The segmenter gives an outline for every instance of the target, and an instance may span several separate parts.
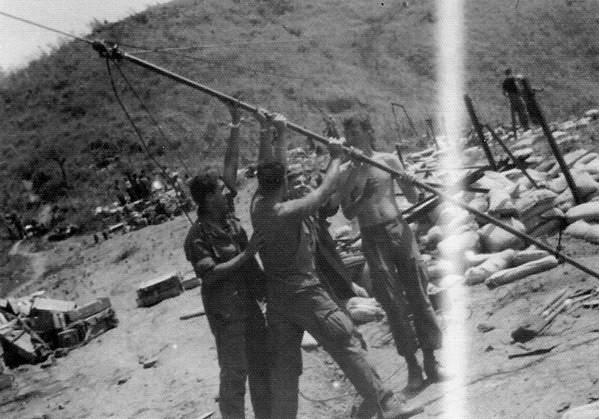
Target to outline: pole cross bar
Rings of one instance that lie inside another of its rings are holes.
[[[391,168],[365,155],[361,151],[351,147],[344,147],[344,149],[352,159],[366,163],[390,174],[395,177],[399,177],[419,188],[432,193],[482,219],[520,238],[529,244],[533,244],[567,263],[592,276],[599,279],[599,273],[579,263],[575,260],[559,252],[542,242],[505,224],[498,220],[463,203],[434,187],[425,183],[421,182],[406,174]],[[257,112],[259,108],[196,82],[119,50],[117,45],[107,46],[105,42],[95,41],[91,45],[103,58],[116,60],[125,59],[147,69],[210,95],[224,102],[235,104],[244,110],[251,112]],[[287,128],[326,145],[330,144],[328,139],[322,136],[293,123],[287,122]]]

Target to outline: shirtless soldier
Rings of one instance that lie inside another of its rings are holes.
[[[444,380],[445,375],[435,359],[434,350],[441,347],[442,335],[425,288],[427,284],[427,274],[412,231],[403,218],[396,202],[393,178],[390,174],[365,163],[350,162],[345,168],[345,179],[340,189],[342,211],[349,220],[357,217],[360,226],[363,252],[371,273],[373,295],[386,312],[399,355],[404,357],[408,366],[408,382],[405,391],[413,392],[422,388],[424,381],[421,368],[415,354],[420,346],[423,352],[424,370],[430,383]],[[347,144],[362,151],[364,155],[402,173],[396,180],[408,200],[414,204],[417,200],[416,191],[408,179],[398,158],[392,154],[373,151],[373,129],[367,116],[360,115],[347,118],[343,123]],[[410,324],[409,313],[413,315],[414,329]]]

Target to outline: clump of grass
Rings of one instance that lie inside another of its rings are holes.
[[[81,255],[80,251],[76,251],[73,255],[69,257],[64,260],[60,260],[48,263],[45,267],[43,274],[44,279],[63,271],[69,269],[73,269],[83,263],[83,258]]]
[[[115,258],[113,262],[114,263],[119,263],[127,259],[134,254],[139,251],[139,247],[136,245],[133,244],[129,245],[118,254]]]

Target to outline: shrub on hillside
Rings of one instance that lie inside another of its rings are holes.
[[[67,188],[65,184],[62,180],[58,179],[51,179],[46,182],[36,191],[40,198],[44,202],[55,202],[61,198],[67,195]]]

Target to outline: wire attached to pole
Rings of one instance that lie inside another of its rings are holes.
[[[66,36],[86,43],[91,44],[94,42],[69,33],[58,30],[29,20],[0,11],[0,15],[13,19],[35,26],[46,30]]]
[[[122,101],[116,87],[110,66],[109,59],[106,59],[106,64],[112,89],[119,104],[133,128],[136,134],[148,156],[156,165],[161,171],[165,179],[173,188],[183,212],[191,225],[193,222],[185,209],[180,197],[177,193],[177,188],[168,175],[165,168],[157,161],[149,149],[145,141],[141,132]]]
[[[118,62],[114,62],[121,76],[133,94],[139,102],[141,107],[146,113],[154,125],[158,130],[165,141],[171,148],[175,148],[164,131],[160,126],[147,107],[126,76],[122,70],[121,66],[118,65]],[[189,175],[193,174],[183,159],[178,155],[177,158],[181,164],[185,169]]]

